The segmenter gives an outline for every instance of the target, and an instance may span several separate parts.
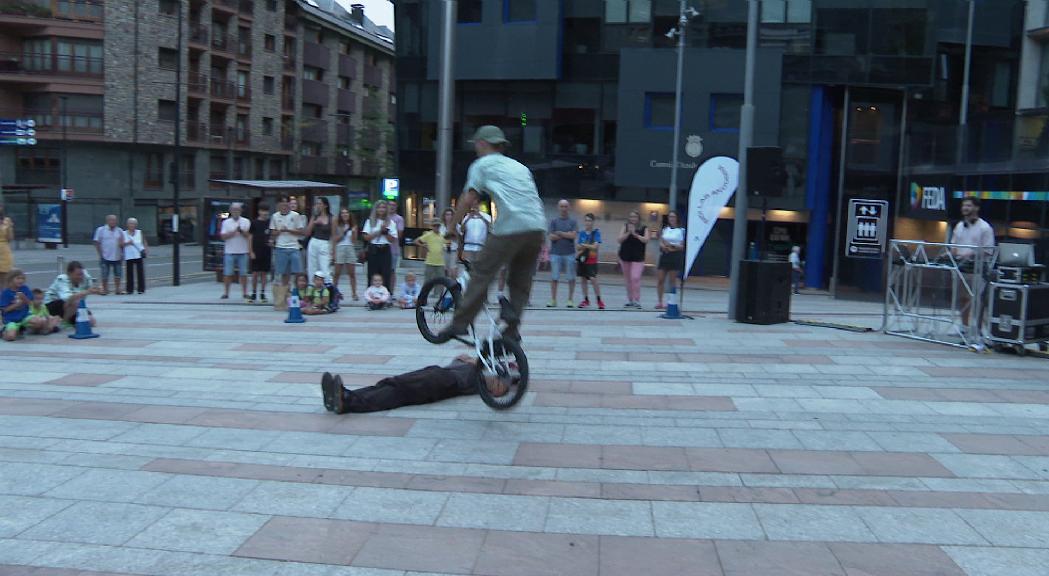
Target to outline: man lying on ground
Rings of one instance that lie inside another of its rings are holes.
[[[382,379],[375,385],[355,390],[348,390],[344,388],[341,376],[325,372],[322,377],[321,384],[325,408],[337,414],[374,412],[388,410],[404,406],[427,404],[458,396],[478,393],[478,380],[481,376],[477,359],[464,354],[459,356],[445,367],[431,366],[408,373]],[[509,390],[509,386],[495,377],[485,375],[485,384],[494,397],[504,396]]]

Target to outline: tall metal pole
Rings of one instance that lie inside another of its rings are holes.
[[[63,247],[68,248],[68,204],[66,192],[67,186],[67,166],[68,162],[67,145],[67,96],[60,96],[62,132],[62,139],[61,180],[61,186],[62,190],[60,198],[62,225],[62,239]]]
[[[453,148],[453,122],[455,91],[454,66],[455,40],[457,13],[457,0],[444,0],[443,5],[441,51],[439,86],[438,151],[437,149],[436,187],[437,213],[441,212],[450,205],[451,179]]]
[[[669,194],[669,210],[677,210],[679,158],[681,123],[683,80],[683,65],[686,42],[686,29],[688,21],[686,11],[686,0],[680,0],[680,13],[677,37],[678,35],[675,105],[673,140],[673,149],[671,167],[671,176]]]
[[[181,160],[181,90],[183,43],[183,0],[177,0],[177,51],[178,57],[175,75],[175,87],[174,156],[173,200],[174,207],[173,220],[172,282],[173,286],[180,286],[180,239],[179,224],[180,214]]]
[[[959,125],[956,146],[956,164],[960,164],[963,158],[967,137],[967,124],[969,107],[973,36],[975,11],[975,0],[968,0],[968,16],[965,49],[962,90],[959,115]]]
[[[830,290],[832,299],[837,297],[838,280],[841,252],[841,240],[843,220],[848,217],[843,206],[845,195],[845,172],[847,165],[848,139],[851,110],[851,93],[848,85],[845,89],[840,148],[839,153],[838,180],[838,187],[835,224],[835,239],[832,248],[834,256],[833,261],[832,276],[830,282]]]
[[[738,186],[735,196],[735,212],[730,269],[729,318],[735,320],[740,283],[740,263],[744,256],[746,249],[748,214],[747,150],[752,146],[754,126],[754,108],[753,99],[759,13],[759,0],[748,0],[748,17],[744,95],[744,101],[741,111],[741,119],[738,154],[739,168]]]

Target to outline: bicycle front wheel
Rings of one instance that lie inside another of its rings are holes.
[[[424,339],[432,343],[442,343],[437,340],[437,334],[451,323],[454,314],[459,305],[461,295],[458,284],[449,278],[439,278],[426,282],[422,287],[417,301],[416,314],[417,325]]]
[[[479,366],[478,389],[482,400],[493,409],[504,410],[512,407],[520,401],[527,389],[529,376],[528,360],[518,341],[507,339],[498,339],[493,342],[491,348],[486,342],[481,349],[482,358]]]

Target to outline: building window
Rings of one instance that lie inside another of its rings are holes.
[[[176,114],[176,106],[175,101],[169,100],[158,100],[158,120],[164,122],[174,122]]]
[[[176,0],[159,0],[159,13],[163,15],[169,16],[173,16],[177,15],[178,6]]]
[[[159,153],[150,153],[146,155],[146,164],[144,178],[144,184],[150,188],[158,188],[162,187],[163,179],[163,155]]]
[[[304,38],[305,41],[320,44],[323,42],[323,34],[321,29],[316,27],[308,26],[303,29],[305,33]]]
[[[179,55],[177,50],[162,47],[158,49],[158,68],[166,70],[175,70],[178,66]]]
[[[302,106],[302,113],[303,117],[310,118],[321,118],[323,114],[323,110],[322,107],[314,104],[307,104],[303,103]]]
[[[276,0],[267,0],[266,5],[266,9],[271,12],[276,12],[278,7],[278,1]]]
[[[250,89],[249,85],[250,81],[248,71],[238,70],[236,75],[237,81],[237,96],[244,99],[250,95]]]
[[[262,120],[262,127],[263,135],[272,136],[274,132],[274,119],[270,117],[264,117]]]
[[[761,23],[789,23],[806,24],[811,22],[811,18],[812,4],[811,0],[763,0],[761,4]]]
[[[315,157],[320,156],[320,144],[312,142],[302,141],[300,148],[300,155],[305,156]]]
[[[351,89],[352,81],[351,77],[342,76],[338,76],[338,88],[347,90]]]
[[[483,0],[461,0],[458,4],[457,22],[461,24],[476,24],[482,22],[483,10]]]
[[[323,71],[322,69],[310,66],[303,66],[303,78],[309,80],[321,81],[323,78]]]
[[[743,102],[743,96],[739,94],[712,94],[710,104],[710,130],[717,132],[738,132],[740,124],[740,115]]]
[[[273,95],[275,92],[275,78],[272,76],[264,76],[263,81],[263,90],[264,94],[269,95]]]
[[[504,0],[504,22],[533,22],[537,20],[537,11],[536,0]]]
[[[672,130],[674,123],[674,114],[675,94],[671,93],[645,93],[644,120],[644,127],[651,130]]]
[[[276,39],[274,35],[266,34],[264,37],[264,50],[268,52],[275,52],[275,45]]]
[[[652,0],[606,0],[605,5],[605,22],[611,24],[640,23],[650,23],[652,15]]]
[[[56,41],[57,70],[61,72],[73,72],[87,74],[102,74],[103,65],[102,42],[78,41],[60,39]]]

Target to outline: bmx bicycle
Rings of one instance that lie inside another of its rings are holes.
[[[482,307],[482,315],[487,322],[487,331],[480,331],[471,323],[468,336],[453,338],[469,346],[473,346],[479,362],[478,392],[483,401],[493,409],[500,410],[511,408],[520,401],[527,389],[529,374],[528,360],[518,340],[503,337],[504,330],[516,319],[507,299],[500,296],[499,301],[500,309],[497,317],[487,303]],[[461,270],[458,281],[445,277],[430,280],[422,286],[417,300],[416,315],[417,325],[424,339],[432,343],[441,343],[437,337],[438,333],[450,324],[469,281],[469,262],[460,262]],[[486,382],[492,377],[500,385],[494,392]]]

